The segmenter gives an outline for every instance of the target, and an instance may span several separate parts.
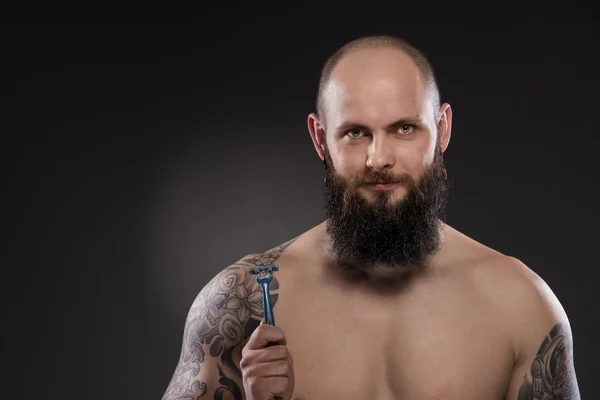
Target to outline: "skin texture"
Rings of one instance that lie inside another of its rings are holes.
[[[446,224],[441,225],[442,248],[430,257],[426,268],[408,276],[398,274],[384,266],[349,272],[340,268],[328,242],[325,221],[288,242],[262,254],[251,255],[224,269],[203,289],[192,306],[186,324],[180,360],[163,399],[250,399],[244,387],[240,365],[246,344],[262,318],[260,289],[247,270],[256,265],[275,263],[280,267],[273,282],[274,313],[278,328],[286,334],[285,346],[293,358],[294,389],[291,399],[507,399],[580,399],[573,359],[573,341],[567,315],[547,284],[521,261],[498,252],[470,238]],[[346,179],[359,179],[370,170],[387,171],[393,174],[407,174],[418,180],[432,161],[436,151],[446,152],[450,138],[453,112],[447,103],[433,111],[425,83],[409,57],[390,48],[367,48],[350,52],[335,68],[325,94],[327,108],[322,121],[315,113],[308,116],[307,125],[317,153],[322,160],[328,152],[335,170]],[[402,201],[407,189],[400,184],[392,189],[390,202]],[[358,189],[367,200],[375,198],[371,188]]]

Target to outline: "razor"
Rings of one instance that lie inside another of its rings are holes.
[[[279,269],[277,265],[271,264],[269,265],[263,265],[250,269],[250,273],[256,276],[256,280],[261,287],[263,303],[264,321],[266,324],[275,325],[274,319],[273,308],[269,287],[270,284],[273,279],[273,272]]]

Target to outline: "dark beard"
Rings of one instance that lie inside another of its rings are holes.
[[[441,231],[449,187],[445,174],[441,153],[437,153],[432,164],[424,173],[417,183],[409,176],[396,177],[387,172],[379,172],[373,171],[358,181],[347,181],[336,173],[328,153],[325,153],[326,178],[323,186],[327,224],[326,230],[333,251],[338,263],[345,269],[358,270],[367,270],[379,265],[410,272],[424,267],[428,257],[439,250],[441,239]],[[402,200],[394,204],[390,203],[391,192],[384,191],[374,192],[374,199],[370,201],[357,191],[364,183],[375,182],[401,182],[408,188]]]

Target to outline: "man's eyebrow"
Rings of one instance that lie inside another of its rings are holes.
[[[419,116],[412,116],[408,117],[405,117],[393,122],[385,128],[389,130],[405,124],[410,124],[415,125],[420,127],[425,125],[423,121]],[[369,127],[363,124],[350,121],[345,121],[337,127],[337,130],[340,131],[351,129],[371,130]]]
[[[357,123],[350,121],[346,121],[339,125],[336,129],[336,130],[341,131],[343,131],[351,129],[370,130],[370,128],[365,125],[358,123]]]
[[[393,128],[406,124],[410,124],[418,126],[424,126],[425,124],[423,120],[418,116],[410,116],[412,117],[408,117],[402,118],[396,121],[391,124],[389,124],[387,128]]]

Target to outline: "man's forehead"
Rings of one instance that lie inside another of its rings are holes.
[[[363,103],[367,103],[379,100],[393,100],[404,103],[419,102],[423,99],[426,94],[425,90],[421,85],[406,81],[392,81],[383,77],[361,82],[357,81],[350,83],[337,80],[331,80],[325,89],[324,94],[325,99],[330,103],[340,109],[344,109],[357,106]]]
[[[367,49],[354,52],[345,56],[333,70],[323,93],[325,103],[329,113],[339,114],[353,113],[363,111],[370,113],[378,111],[385,113],[385,109],[396,109],[403,112],[415,114],[422,110],[427,102],[427,84],[421,72],[411,58],[398,50],[380,49]]]

